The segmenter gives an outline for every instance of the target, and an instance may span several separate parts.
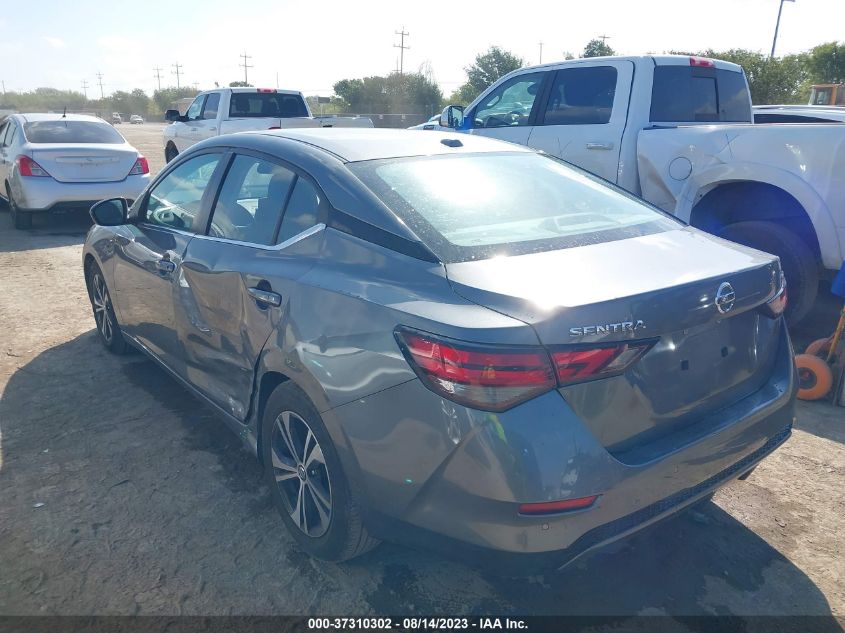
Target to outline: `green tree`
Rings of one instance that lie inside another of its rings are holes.
[[[394,73],[388,76],[373,76],[360,79],[346,79],[336,82],[333,88],[335,93],[348,107],[349,111],[357,113],[381,113],[430,114],[438,110],[443,100],[443,95],[438,85],[420,73]]]
[[[807,58],[807,67],[812,81],[816,83],[845,83],[845,43],[833,42],[828,42],[815,47],[810,52]]]
[[[195,97],[199,91],[193,88],[185,87],[178,88],[174,87],[168,87],[160,90],[156,90],[153,95],[153,103],[156,109],[150,114],[162,114],[165,110],[173,108],[173,102],[179,99],[191,97]]]
[[[709,49],[698,54],[705,57],[732,62],[742,66],[746,74],[753,103],[757,105],[784,103],[801,103],[806,101],[808,90],[809,75],[806,55],[790,55],[780,58],[771,58],[762,52],[743,49],[731,49],[724,51],[716,51]]]
[[[587,58],[603,56],[611,56],[616,54],[614,50],[606,42],[601,39],[593,39],[588,42],[583,51],[582,57]]]
[[[234,81],[229,83],[229,87],[253,87],[253,85],[244,81]]]
[[[466,104],[472,100],[501,77],[523,66],[525,62],[523,59],[497,46],[492,46],[485,52],[477,55],[473,64],[464,69],[467,75],[467,82],[460,87],[452,96],[450,100]]]

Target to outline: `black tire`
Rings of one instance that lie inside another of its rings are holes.
[[[21,212],[18,208],[9,188],[6,188],[7,201],[10,212],[13,225],[15,229],[22,230],[30,229],[32,226],[32,213]]]
[[[109,291],[102,272],[97,263],[91,263],[86,270],[86,283],[94,317],[99,340],[111,352],[118,355],[127,354],[131,349],[124,338],[114,311]]]
[[[318,559],[337,562],[347,560],[363,554],[378,545],[378,541],[370,536],[363,523],[360,509],[353,498],[335,448],[319,414],[305,394],[292,383],[284,383],[276,388],[268,398],[262,418],[261,431],[261,449],[266,481],[270,488],[273,501],[292,537],[305,552]],[[303,513],[295,512],[301,498]],[[319,451],[320,457],[313,458]]]
[[[781,264],[788,285],[788,301],[785,315],[788,323],[793,326],[806,316],[812,307],[817,296],[819,280],[819,271],[817,261],[812,251],[803,240],[791,231],[773,222],[759,221],[748,221],[728,225],[720,232],[722,237],[741,244],[776,255],[780,258]]]
[[[179,153],[176,147],[172,144],[168,143],[165,149],[165,158],[167,164],[177,157]]]

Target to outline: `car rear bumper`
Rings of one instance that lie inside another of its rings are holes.
[[[343,453],[353,488],[371,510],[373,532],[386,539],[406,540],[414,533],[461,545],[455,549],[495,551],[496,559],[517,556],[559,566],[599,546],[614,541],[691,505],[728,481],[743,475],[788,438],[794,417],[795,382],[790,343],[784,327],[771,377],[759,391],[672,435],[667,451],[647,463],[626,464],[613,457],[583,424],[557,392],[548,393],[504,413],[492,414],[469,410],[439,398],[415,380],[333,410],[350,451]],[[519,504],[600,495],[589,509],[552,515],[530,516],[519,514]],[[372,422],[384,418],[384,411],[404,411],[391,430],[388,422]],[[389,444],[402,446],[391,452]]]
[[[93,203],[104,199],[122,197],[132,200],[136,199],[150,182],[150,175],[142,175],[130,176],[121,181],[90,183],[63,183],[50,178],[20,178],[12,184],[12,189],[19,211],[32,213],[39,212],[62,211],[77,208],[88,210]]]

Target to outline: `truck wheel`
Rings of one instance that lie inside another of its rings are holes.
[[[788,285],[788,301],[785,315],[788,323],[793,326],[806,316],[812,307],[818,291],[819,273],[815,256],[809,247],[794,233],[776,223],[763,221],[745,221],[726,226],[719,235],[724,238],[778,256]]]
[[[168,144],[165,149],[165,159],[168,164],[170,162],[178,156],[178,151],[176,147],[172,144]]]

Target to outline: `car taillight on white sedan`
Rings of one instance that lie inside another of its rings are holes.
[[[20,155],[16,157],[16,162],[19,174],[24,177],[50,177],[49,173],[35,161],[29,157],[24,155]]]
[[[525,347],[486,345],[454,341],[400,326],[395,332],[397,340],[408,362],[426,386],[443,397],[472,408],[490,411],[503,411],[557,387],[619,375],[641,358],[654,344],[655,340],[613,343],[591,347],[555,348],[550,352],[544,347]]]
[[[139,155],[135,163],[127,175],[142,175],[147,174],[150,172],[148,163],[147,159],[143,156]]]

